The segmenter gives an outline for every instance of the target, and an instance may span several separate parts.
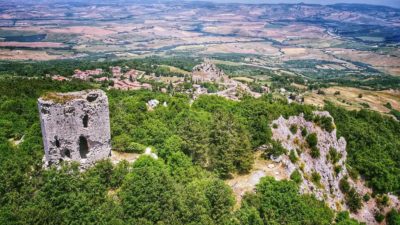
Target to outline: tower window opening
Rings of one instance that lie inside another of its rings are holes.
[[[63,153],[63,157],[64,156],[68,158],[71,158],[71,153],[69,149],[64,149]]]
[[[83,159],[87,158],[87,154],[89,153],[89,148],[88,143],[86,138],[82,136],[80,136],[79,141],[79,149],[80,157]]]
[[[59,141],[57,136],[53,137],[55,138],[55,144],[58,149],[60,146],[60,141]]]
[[[83,117],[83,125],[86,129],[88,126],[88,122],[89,118],[87,114]]]

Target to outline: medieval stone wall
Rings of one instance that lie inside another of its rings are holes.
[[[64,161],[74,161],[79,163],[82,168],[86,168],[99,160],[109,157],[111,153],[111,142],[108,98],[104,92],[100,90],[85,91],[66,93],[52,93],[39,98],[38,103],[45,153],[45,162],[46,166],[57,165]]]

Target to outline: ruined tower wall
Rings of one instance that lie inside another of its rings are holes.
[[[80,163],[81,167],[85,168],[102,159],[109,157],[111,153],[111,140],[108,101],[106,94],[100,90],[91,90],[78,92],[49,94],[39,99],[38,103],[45,153],[45,161],[47,166],[54,165],[58,165],[64,161],[74,161]]]

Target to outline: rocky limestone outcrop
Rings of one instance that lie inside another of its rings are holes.
[[[85,91],[66,93],[50,93],[38,99],[38,103],[45,153],[45,166],[58,165],[64,161],[71,161],[78,162],[82,169],[86,168],[99,160],[109,157],[111,153],[111,141],[108,99],[105,93],[100,90],[93,90],[89,91]]]
[[[294,152],[298,159],[296,163],[291,162],[288,155],[282,156],[281,161],[286,167],[287,172],[290,176],[296,169],[300,172],[303,178],[300,188],[302,193],[313,193],[319,200],[325,200],[332,209],[339,210],[346,207],[341,203],[344,198],[343,194],[339,188],[339,181],[348,174],[345,165],[347,153],[346,152],[346,140],[342,137],[338,139],[336,135],[336,130],[329,132],[312,122],[306,120],[302,114],[298,116],[292,116],[287,119],[282,117],[272,122],[273,126],[273,139],[279,141],[285,149]],[[305,136],[302,135],[302,129],[306,129],[308,134],[316,133],[318,141],[317,146],[320,152],[319,158],[312,158]],[[330,161],[328,156],[331,149],[335,149],[340,158],[335,164]],[[321,177],[319,185],[311,180],[312,173],[318,173]],[[328,112],[314,112],[315,115],[331,117]],[[290,128],[292,125],[297,127],[297,131],[293,134]],[[336,173],[334,167],[339,167],[340,171]]]
[[[349,209],[345,203],[346,196],[342,193],[339,187],[340,179],[349,177],[345,164],[347,157],[346,146],[346,142],[343,137],[337,138],[336,129],[329,132],[314,122],[305,120],[303,113],[298,116],[292,116],[287,119],[281,117],[271,123],[273,136],[272,139],[280,142],[282,146],[289,151],[288,154],[281,155],[279,158],[274,160],[283,164],[289,177],[295,170],[299,171],[302,177],[300,188],[300,193],[314,194],[317,199],[325,201],[330,208],[337,211],[347,210]],[[377,212],[386,213],[391,209],[400,207],[399,199],[395,195],[387,194],[390,200],[387,206],[378,206],[376,199],[371,198],[368,202],[362,202],[362,207],[356,212],[351,214],[352,217],[369,225],[378,224],[374,217]],[[355,180],[348,178],[349,185],[356,190],[359,196],[370,195],[373,191],[365,186],[365,182],[361,179]],[[307,142],[307,135],[316,133],[318,141],[315,147],[319,150],[320,156],[312,158],[310,146]],[[328,112],[316,111],[312,113],[319,118],[326,117],[331,117],[334,128],[334,120]],[[311,175],[317,173],[321,176],[319,183],[314,182]],[[330,152],[333,148],[337,154],[337,159],[333,162]],[[290,158],[290,150],[297,156],[298,161],[293,162]],[[297,130],[293,133],[294,130],[292,126],[296,126]],[[307,131],[302,133],[302,128]]]

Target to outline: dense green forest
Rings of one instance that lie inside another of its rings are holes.
[[[346,212],[336,214],[313,196],[299,194],[297,184],[293,181],[276,181],[272,178],[264,177],[257,186],[255,194],[245,194],[240,207],[236,207],[232,191],[222,180],[235,174],[248,172],[253,166],[253,149],[271,141],[270,122],[282,115],[286,117],[301,113],[310,114],[313,108],[305,105],[291,104],[268,95],[258,99],[247,97],[237,102],[214,96],[202,96],[191,104],[188,96],[182,94],[170,95],[148,91],[106,91],[109,96],[113,145],[118,151],[139,152],[143,150],[142,146],[152,146],[160,157],[158,160],[144,156],[132,164],[125,162],[114,165],[109,161],[103,161],[81,174],[76,165],[65,165],[60,171],[54,168],[47,170],[42,169],[43,149],[36,102],[39,96],[49,91],[70,91],[92,88],[91,84],[83,82],[58,82],[47,79],[32,79],[14,78],[0,80],[0,224],[333,224],[359,224],[349,218]],[[331,105],[327,107],[335,119],[339,134],[344,136],[348,142],[349,165],[367,179],[368,183],[376,192],[399,191],[400,174],[399,170],[400,160],[399,156],[400,124],[394,120],[369,111],[351,112]],[[147,111],[146,102],[152,99],[167,103],[167,107],[161,106],[152,111]],[[399,224],[398,212],[392,211],[388,216],[389,224]],[[12,141],[22,139],[21,144],[17,145]]]

